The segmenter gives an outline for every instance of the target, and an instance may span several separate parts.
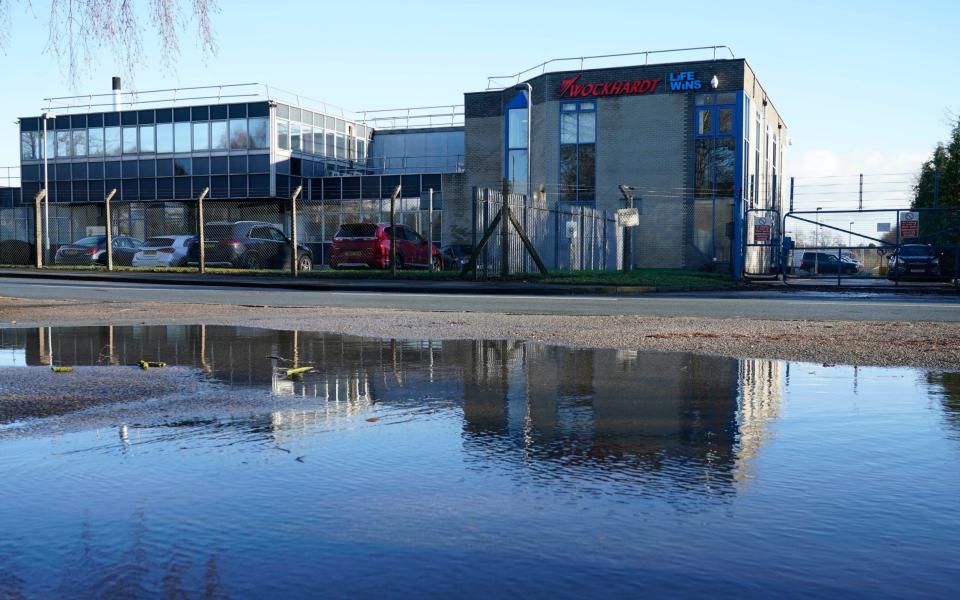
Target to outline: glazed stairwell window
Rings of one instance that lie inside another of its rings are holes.
[[[596,156],[596,102],[566,102],[561,104],[560,119],[560,200],[576,202],[593,202],[595,198]]]

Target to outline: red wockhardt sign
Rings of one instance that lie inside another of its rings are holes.
[[[660,84],[661,79],[652,79],[617,81],[579,84],[580,74],[572,78],[561,81],[560,98],[600,97],[645,94],[653,93]]]

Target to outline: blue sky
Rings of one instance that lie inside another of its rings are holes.
[[[787,158],[787,173],[800,177],[913,171],[948,130],[946,112],[960,110],[960,38],[954,29],[960,21],[960,3],[920,0],[907,3],[879,0],[870,1],[686,2],[681,4],[629,2],[525,2],[493,0],[439,3],[368,0],[362,3],[338,2],[220,0],[221,13],[213,18],[219,53],[205,60],[193,40],[192,24],[188,22],[179,59],[174,69],[163,69],[153,60],[124,85],[141,89],[234,82],[265,82],[353,109],[461,103],[462,92],[484,89],[487,76],[515,72],[550,58],[718,44],[725,44],[750,62],[788,125],[793,142]],[[0,123],[0,166],[18,164],[16,117],[40,112],[43,96],[109,91],[110,76],[119,72],[111,54],[105,50],[81,74],[79,86],[71,90],[54,56],[45,52],[48,0],[33,1],[33,13],[22,6],[10,9],[13,25],[1,60],[5,85],[0,90],[0,103],[6,116]]]

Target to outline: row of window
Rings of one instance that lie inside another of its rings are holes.
[[[192,157],[188,156],[165,159],[148,159],[99,162],[101,161],[65,163],[49,164],[47,176],[50,181],[68,181],[72,180],[176,176],[187,175],[269,173],[269,155],[265,154],[204,157]],[[23,165],[22,170],[23,181],[43,181],[42,165]]]
[[[150,125],[55,130],[46,132],[45,145],[42,131],[21,131],[21,159],[26,160],[41,160],[45,150],[47,159],[116,156],[135,154],[159,154],[216,151],[269,149],[269,119],[265,117],[231,119],[226,121],[165,123]]]
[[[327,131],[298,123],[277,119],[277,148],[284,150],[289,150],[322,156],[336,160],[357,161],[365,160],[367,149],[366,140],[331,131]]]
[[[133,110],[119,112],[93,113],[70,115],[61,115],[47,120],[46,129],[79,129],[134,125],[147,125],[180,122],[235,119],[240,118],[269,117],[269,108],[266,102],[246,104],[227,104],[204,106]],[[25,117],[20,120],[20,131],[40,131],[44,129],[41,117]]]
[[[116,188],[117,192],[113,201],[140,201],[178,199],[188,200],[197,198],[204,188],[209,188],[209,197],[218,199],[255,198],[270,197],[270,175],[232,175],[190,176],[126,179],[115,179],[79,181],[58,181],[50,185],[49,192],[51,202],[102,202],[107,192]],[[43,184],[33,182],[24,184],[23,189],[24,198],[32,198],[41,188]]]
[[[321,129],[331,130],[337,133],[347,133],[363,139],[370,137],[372,129],[363,125],[349,122],[342,119],[283,104],[277,104],[276,115],[279,120],[283,120]]]

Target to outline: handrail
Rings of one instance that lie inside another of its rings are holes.
[[[736,58],[731,48],[725,45],[706,46],[660,50],[654,50],[578,57],[554,58],[512,75],[496,76],[488,76],[487,90],[503,89],[507,86],[493,86],[494,81],[500,79],[514,80],[514,84],[520,83],[520,78],[529,73],[540,70],[541,74],[546,72],[546,67],[552,63],[572,61],[580,61],[580,70],[585,65],[583,61],[608,58],[614,58],[644,55],[644,65],[649,64],[649,56],[657,54],[688,52],[704,50],[713,50],[713,60],[717,60],[717,51],[722,49],[727,51],[731,58]]]

